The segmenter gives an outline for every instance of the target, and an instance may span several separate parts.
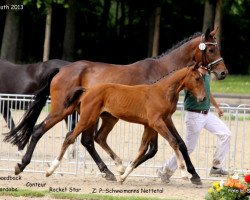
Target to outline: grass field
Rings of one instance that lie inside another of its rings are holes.
[[[211,90],[213,93],[217,93],[240,94],[250,94],[250,76],[236,75],[228,75],[224,80],[220,81],[213,80],[211,83]]]
[[[31,197],[35,199],[41,197],[50,197],[54,199],[60,199],[83,200],[162,200],[162,198],[143,197],[129,196],[124,197],[120,196],[103,195],[83,194],[63,193],[52,193],[47,191],[43,191],[25,190],[20,190],[16,192],[0,192],[0,196],[4,196],[25,197]]]

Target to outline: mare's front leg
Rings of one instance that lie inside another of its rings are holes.
[[[187,171],[192,175],[191,179],[190,179],[192,183],[199,185],[203,184],[202,183],[201,180],[194,167],[189,156],[187,148],[183,140],[176,129],[171,118],[169,117],[165,122],[167,126],[170,131],[170,132],[177,141],[179,149],[182,155],[180,163],[181,162],[183,162],[183,157],[187,167]]]
[[[142,137],[141,144],[139,148],[139,151],[136,157],[127,167],[124,173],[124,174],[121,175],[120,178],[119,182],[123,183],[127,177],[133,170],[138,164],[143,157],[147,151],[149,146],[149,144],[151,140],[154,136],[156,132],[151,128],[147,126],[144,126],[144,132]]]
[[[100,129],[99,130],[96,134],[94,139],[106,152],[114,161],[117,169],[117,171],[119,174],[123,174],[125,170],[124,165],[123,167],[122,161],[114,152],[107,143],[107,137],[115,125],[118,121],[119,120],[115,117],[114,117],[108,113],[103,113],[101,116],[102,120],[102,124]]]

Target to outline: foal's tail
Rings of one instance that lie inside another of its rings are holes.
[[[82,94],[83,93],[87,90],[86,89],[82,87],[76,87],[66,98],[65,102],[64,103],[64,107],[67,108],[72,104],[76,102],[76,100],[80,100],[79,99]]]
[[[34,101],[32,102],[31,103],[29,108],[24,115],[22,120],[16,128],[7,133],[4,139],[4,141],[12,143],[14,145],[16,145],[22,150],[28,142],[31,136],[34,127],[43,107],[44,107],[48,98],[50,94],[50,84],[53,77],[59,72],[59,68],[55,68],[41,83],[41,84],[38,90],[35,94]]]

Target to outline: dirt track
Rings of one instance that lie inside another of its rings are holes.
[[[51,190],[51,188],[58,191],[61,190],[66,190],[65,192],[81,193],[86,194],[103,194],[118,196],[138,196],[166,198],[185,199],[191,200],[192,199],[198,200],[203,199],[207,191],[211,184],[211,181],[203,181],[203,185],[198,187],[192,184],[188,181],[178,179],[174,179],[168,184],[163,183],[157,178],[136,178],[130,177],[122,184],[115,182],[109,182],[105,180],[101,177],[92,176],[88,176],[82,177],[79,174],[77,177],[73,175],[54,175],[48,178],[41,174],[32,174],[23,172],[21,175],[21,180],[0,180],[0,188],[7,187],[5,186],[20,189],[43,190]],[[1,173],[1,177],[7,177],[9,176],[14,177],[13,173]],[[18,199],[13,197],[6,197],[0,196],[0,199],[3,200]],[[44,200],[51,199],[51,197],[44,197],[42,198],[34,198]],[[17,198],[22,200],[29,199],[35,199],[33,198],[26,198],[28,197],[21,198]]]
[[[45,136],[39,143],[35,151],[32,161],[27,169],[39,171],[42,173],[35,173],[23,172],[20,181],[8,181],[0,180],[0,188],[11,187],[20,189],[47,190],[51,187],[55,189],[59,187],[62,188],[68,187],[66,192],[69,192],[70,188],[75,188],[75,193],[91,194],[95,191],[99,194],[119,195],[148,196],[164,198],[187,199],[194,199],[196,200],[203,199],[207,191],[211,184],[211,181],[203,181],[203,187],[197,188],[189,182],[174,178],[170,184],[164,184],[157,178],[153,178],[135,177],[129,176],[122,186],[116,182],[108,182],[99,176],[94,175],[99,171],[96,166],[89,157],[88,153],[84,156],[81,146],[79,152],[79,163],[86,155],[87,162],[77,168],[78,172],[78,176],[72,175],[54,175],[49,178],[45,177],[44,172],[48,166],[46,162],[41,162],[41,160],[52,161],[56,156],[67,130],[64,125],[63,127],[59,125],[55,127],[53,131]],[[136,126],[134,127],[123,124],[116,127],[109,140],[112,147],[124,161],[125,165],[135,157],[141,137],[142,129]],[[237,169],[249,167],[249,162],[250,154],[246,149],[250,142],[250,138],[248,134],[244,135],[241,128],[239,133],[235,135],[235,122],[226,121],[230,123],[232,133],[230,155],[227,159],[227,163],[233,160],[232,154],[236,159],[236,165],[232,167]],[[216,144],[216,138],[206,133],[200,135],[200,142],[196,152],[191,156],[195,166],[201,169],[210,165]],[[171,154],[171,150],[166,142],[159,138],[159,150],[155,158],[146,162],[145,166],[139,167],[134,171],[138,175],[155,175],[155,168],[163,163]],[[13,169],[16,163],[21,157],[16,156],[16,147],[4,143],[0,143],[0,169]],[[75,168],[74,160],[68,160],[71,162],[63,162],[57,172],[63,171],[70,172],[74,172]],[[181,131],[183,127],[178,125],[183,123],[181,115],[177,115],[174,121],[177,125],[177,128]],[[21,200],[34,199],[25,197],[23,198],[6,197],[0,196],[0,200],[21,199]],[[3,120],[1,118],[1,133],[9,132]],[[238,126],[245,130],[249,130],[250,126],[248,122],[244,125],[240,120]],[[14,172],[6,172],[0,171],[0,177],[14,176]],[[109,156],[98,149],[101,153],[101,157],[105,159],[105,163],[110,164]],[[29,182],[35,185],[44,185],[44,187],[35,186],[31,187],[26,184]],[[202,170],[198,172],[201,176],[205,177],[205,171]],[[16,115],[20,120],[21,112],[16,112]],[[114,166],[109,166],[111,171],[115,172]],[[241,161],[241,158],[244,153],[245,159]],[[45,197],[42,200],[52,199],[49,197]],[[1,142],[4,135],[0,135]],[[236,152],[234,152],[234,147],[236,143]],[[236,136],[238,142],[234,143]],[[125,193],[124,190],[130,190]],[[178,172],[175,174],[178,176]]]

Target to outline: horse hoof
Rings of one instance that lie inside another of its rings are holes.
[[[46,171],[46,177],[48,177],[52,174],[50,172]]]
[[[20,168],[20,164],[18,162],[15,167],[15,175],[19,175],[22,171]]]
[[[192,178],[190,179],[193,184],[198,185],[202,185],[202,182],[200,178]]]
[[[125,170],[125,167],[121,165],[118,167],[117,166],[117,171],[119,174],[120,175],[124,174]]]
[[[109,181],[117,181],[116,176],[115,178],[114,174],[105,174],[104,178]]]
[[[121,186],[122,185],[124,181],[124,179],[120,178],[119,178],[119,180],[117,180],[118,184],[119,182]]]
[[[103,177],[107,180],[110,181],[117,181],[117,180],[115,176],[110,170],[106,169],[102,172],[104,175]]]

